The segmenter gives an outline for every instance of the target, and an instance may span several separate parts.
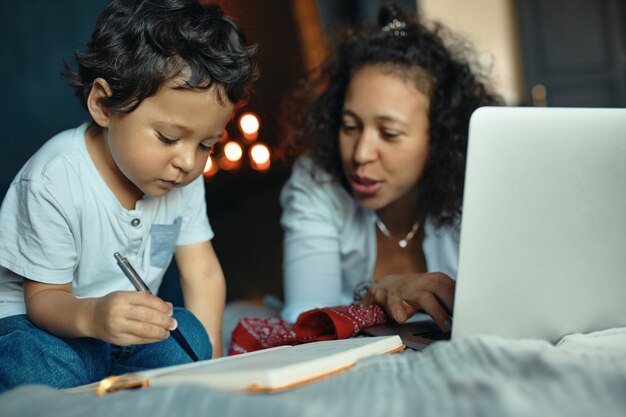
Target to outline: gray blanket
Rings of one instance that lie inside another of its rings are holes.
[[[186,385],[164,388],[148,388],[114,393],[98,397],[91,393],[73,394],[37,385],[19,387],[0,396],[0,417],[56,416],[71,417],[149,416],[154,417],[205,416],[309,416],[313,417],[428,416],[591,416],[626,417],[626,328],[583,335],[569,335],[555,346],[542,341],[526,340],[510,340],[494,337],[480,337],[437,343],[422,352],[407,351],[364,360],[351,370],[289,391],[272,394],[237,394],[214,391],[202,387]]]

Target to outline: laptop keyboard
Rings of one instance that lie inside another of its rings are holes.
[[[417,336],[433,340],[449,340],[450,338],[450,333],[445,333],[441,331],[430,331],[428,332],[421,332],[413,333],[414,336]]]

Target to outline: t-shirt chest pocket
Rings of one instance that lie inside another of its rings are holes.
[[[152,224],[150,232],[151,237],[150,258],[150,263],[152,267],[165,268],[168,264],[175,249],[182,222],[182,217],[178,216],[174,221],[173,224]]]

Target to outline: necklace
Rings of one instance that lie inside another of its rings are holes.
[[[409,232],[405,236],[405,237],[397,242],[401,248],[407,248],[408,244],[414,237],[418,230],[420,226],[419,221],[416,221],[412,226]],[[376,220],[376,226],[382,233],[385,237],[393,241],[396,241],[389,230],[379,217],[377,215]]]

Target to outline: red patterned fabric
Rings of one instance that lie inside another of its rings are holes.
[[[232,340],[229,354],[231,355],[284,345],[293,345],[316,341],[339,339],[343,339],[354,336],[364,328],[381,324],[387,322],[387,316],[380,306],[340,306],[315,309],[302,313],[294,324],[275,318],[268,319],[247,317],[242,319],[236,327],[232,334]]]

